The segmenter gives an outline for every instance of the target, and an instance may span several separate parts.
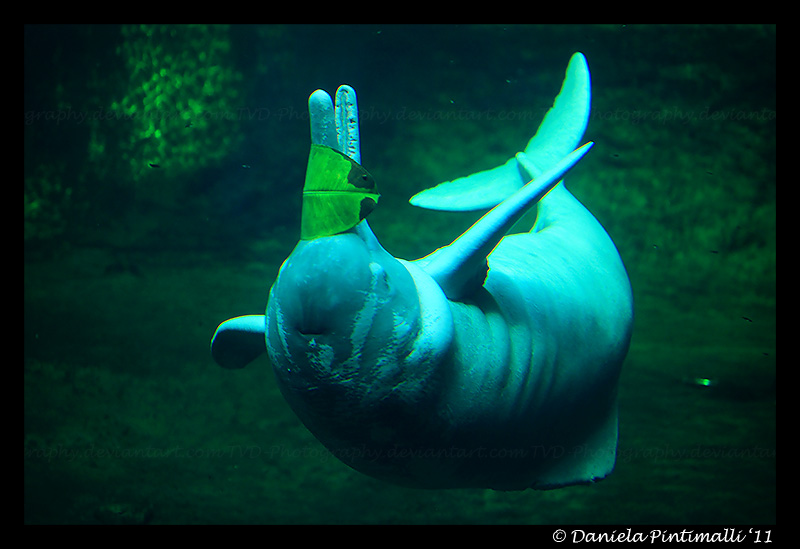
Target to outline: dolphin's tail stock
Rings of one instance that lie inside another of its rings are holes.
[[[570,60],[561,90],[552,107],[545,116],[536,133],[524,150],[501,166],[443,183],[414,195],[410,200],[411,205],[429,209],[452,211],[467,211],[487,209],[497,205],[530,181],[551,168],[578,147],[588,124],[591,101],[591,86],[588,65],[582,53],[575,53]]]

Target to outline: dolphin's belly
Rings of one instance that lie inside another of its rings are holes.
[[[484,287],[497,303],[509,327],[513,347],[520,348],[527,343],[513,339],[530,338],[531,355],[514,354],[520,361],[511,368],[530,371],[526,378],[529,383],[519,388],[540,410],[551,400],[562,410],[570,401],[586,402],[588,398],[603,398],[594,389],[603,385],[615,386],[621,365],[629,346],[633,316],[632,292],[625,268],[613,242],[599,223],[563,186],[546,199],[545,210],[551,219],[540,219],[532,232],[506,236],[488,258],[490,269]]]

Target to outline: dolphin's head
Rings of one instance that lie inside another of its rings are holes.
[[[361,231],[354,229],[338,234],[300,241],[283,265],[271,289],[266,312],[266,336],[267,348],[281,392],[296,414],[310,431],[345,463],[380,478],[391,473],[372,461],[374,456],[363,455],[363,448],[388,448],[395,444],[413,443],[430,423],[432,400],[442,376],[438,366],[450,347],[453,331],[447,299],[433,280],[411,264],[395,259],[378,244],[368,227],[364,226]]]
[[[348,464],[358,463],[361,457],[340,455],[358,447],[414,439],[428,419],[421,403],[433,393],[430,382],[443,355],[448,351],[453,331],[448,302],[437,283],[417,266],[398,260],[382,248],[364,217],[377,205],[378,195],[373,179],[357,162],[335,149],[312,144],[304,189],[300,241],[281,267],[270,292],[266,313],[266,345],[281,392],[306,427]]]
[[[394,322],[387,326],[381,325],[382,315],[390,311],[400,326],[418,315],[419,306],[411,277],[404,267],[392,257],[381,250],[371,250],[359,235],[351,231],[309,240],[301,240],[281,267],[278,277],[271,291],[268,311],[274,312],[283,331],[289,331],[305,340],[330,343],[334,340],[348,340],[338,345],[349,348],[336,349],[340,359],[358,358],[340,354],[361,347],[362,339],[372,331],[393,329]]]
[[[355,230],[300,242],[282,266],[270,293],[267,309],[267,348],[282,391],[301,417],[305,416],[302,410],[312,407],[314,416],[332,414],[331,408],[344,408],[346,417],[354,411],[353,402],[384,398],[397,385],[407,381],[407,359],[423,328],[419,299],[413,279],[404,265],[381,248],[369,245]]]
[[[347,380],[362,380],[371,385],[392,360],[386,357],[415,338],[420,328],[419,302],[412,278],[404,266],[382,248],[364,219],[375,206],[379,197],[373,177],[352,158],[333,148],[314,144],[311,148],[304,186],[300,241],[282,266],[271,290],[267,312],[267,346],[279,379],[292,385],[319,387]]]

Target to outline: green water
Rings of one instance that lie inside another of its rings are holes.
[[[776,522],[776,36],[775,27],[491,26],[84,27],[25,28],[24,486],[26,523],[326,523],[723,524]],[[586,54],[593,80],[593,112],[586,138],[598,143],[566,183],[606,228],[620,250],[634,286],[636,326],[620,384],[620,445],[616,471],[598,484],[548,492],[424,491],[396,487],[363,476],[331,457],[294,416],[277,389],[266,355],[243,371],[224,371],[213,363],[207,347],[216,324],[236,314],[263,313],[269,286],[299,235],[300,199],[309,146],[306,100],[314,89],[350,84],[359,95],[363,165],[377,180],[382,200],[369,222],[385,247],[396,256],[413,259],[451,241],[478,216],[419,211],[405,202],[412,194],[438,182],[499,165],[527,143],[559,89],[568,58],[575,50]]]

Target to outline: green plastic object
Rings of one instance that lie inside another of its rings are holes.
[[[373,178],[362,166],[349,157],[334,149],[323,145],[312,144],[308,164],[303,192],[301,226],[301,239],[308,240],[340,233],[352,228],[367,216],[376,206],[380,196]]]

